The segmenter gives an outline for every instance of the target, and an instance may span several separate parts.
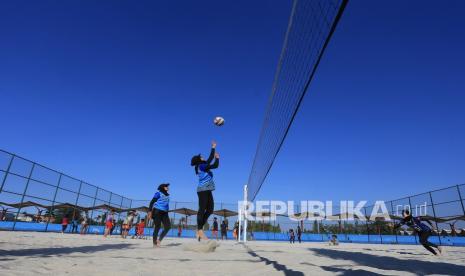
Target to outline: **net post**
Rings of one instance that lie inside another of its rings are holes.
[[[238,217],[239,223],[238,230],[236,234],[237,234],[237,239],[240,243],[241,239],[241,230],[240,232],[242,225],[242,206],[239,206],[238,211]]]
[[[247,196],[248,188],[247,190],[247,185],[248,184],[244,185],[244,203],[247,205],[243,205],[244,207],[244,227],[243,242],[246,243],[247,241],[247,211],[248,207],[247,200]]]

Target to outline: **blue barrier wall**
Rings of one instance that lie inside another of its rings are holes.
[[[393,244],[418,244],[418,240],[415,236],[373,235],[339,234],[341,235],[337,235],[340,242],[366,243]],[[285,233],[259,232],[253,232],[253,240],[259,240],[263,241],[267,240],[276,241],[289,241],[289,236]],[[439,244],[439,237],[443,245],[458,246],[465,246],[465,237],[446,237],[430,236],[429,241]],[[22,231],[45,231],[46,223],[18,222],[16,224],[15,230]],[[325,242],[329,241],[331,235],[325,234],[316,234],[302,233],[302,242]],[[102,235],[104,232],[104,226],[89,226],[88,234],[93,234]],[[184,238],[195,238],[195,230],[189,230],[183,229],[181,237]],[[61,232],[62,226],[59,224],[49,224],[47,232]],[[2,221],[0,224],[0,229],[11,229],[13,224],[11,221]],[[145,236],[153,236],[153,228],[145,228],[144,233]],[[169,237],[177,237],[177,229],[171,229],[168,234]],[[113,235],[117,235],[121,234],[119,226],[113,231]],[[228,240],[233,238],[232,231],[228,231],[227,236]],[[204,231],[208,237],[212,237],[211,231]],[[135,235],[135,230],[133,227],[128,234]],[[71,230],[71,227],[69,224],[66,231],[68,234]],[[77,232],[79,233],[81,228],[79,224]]]

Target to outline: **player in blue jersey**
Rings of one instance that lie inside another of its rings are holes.
[[[429,251],[435,255],[438,253],[432,248],[438,249],[439,253],[442,253],[442,248],[428,241],[429,236],[431,236],[432,232],[432,228],[435,228],[430,221],[424,218],[423,221],[427,222],[431,227],[423,223],[419,217],[413,217],[408,209],[402,211],[403,219],[398,223],[394,225],[395,230],[396,229],[403,225],[406,225],[413,229],[417,234],[419,238],[421,244]]]
[[[211,147],[211,151],[208,159],[206,160],[199,154],[192,157],[191,162],[191,166],[195,167],[195,172],[199,179],[197,190],[198,197],[199,203],[199,207],[197,215],[197,238],[200,242],[200,239],[208,239],[204,233],[203,228],[209,217],[213,212],[214,205],[214,201],[212,191],[215,190],[215,184],[213,180],[213,174],[211,170],[218,168],[219,164],[219,154],[215,152],[216,146],[216,142],[212,140]]]
[[[170,183],[164,183],[158,186],[158,190],[154,195],[150,203],[149,208],[149,212],[148,217],[153,219],[154,221],[153,243],[154,247],[159,247],[161,242],[171,228],[170,220],[168,215],[169,207],[169,193],[168,195],[169,187]],[[157,239],[160,228],[163,222],[163,230],[161,234],[159,239]]]

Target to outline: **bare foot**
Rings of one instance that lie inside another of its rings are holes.
[[[160,247],[161,241],[159,240],[157,240],[156,245],[158,247]]]
[[[206,240],[208,240],[208,238],[203,231],[204,230],[198,230],[199,235],[201,239]]]
[[[443,251],[443,250],[442,246],[438,246],[438,248],[437,248],[440,254],[442,255]]]

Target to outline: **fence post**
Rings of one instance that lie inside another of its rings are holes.
[[[118,216],[117,223],[119,223],[121,219],[121,214],[123,201],[124,197],[122,195],[121,197],[121,202],[119,207],[120,209],[120,213],[119,211]],[[123,231],[122,227],[122,223],[121,221],[120,228],[120,234],[121,236]],[[126,215],[127,217],[127,214]]]
[[[8,165],[7,170],[6,169],[5,174],[3,178],[2,183],[0,187],[0,194],[3,190],[3,188],[7,178],[7,176],[9,173],[13,160],[15,156],[14,154],[12,155],[11,156],[10,161]]]
[[[132,207],[132,201],[134,200],[130,199],[129,202],[129,209],[133,208]],[[131,231],[132,226],[131,224],[131,228],[128,230],[128,234],[129,236],[129,231]],[[134,217],[133,219],[133,225],[134,223]],[[134,212],[133,214],[135,214]]]
[[[49,218],[48,218],[45,230],[46,233],[48,231],[48,227],[50,222],[50,220],[53,214],[53,209],[55,204],[56,198],[58,191],[60,183],[61,183],[62,173],[60,173],[59,176],[58,182],[55,191],[54,196],[52,202],[52,204],[49,211]]]
[[[93,187],[96,187],[96,190],[93,203],[91,211],[90,220],[91,223],[94,219],[93,218],[93,213],[97,198],[99,188],[95,186]],[[89,233],[90,229],[90,224],[89,227],[87,229],[87,233]],[[97,223],[97,227],[99,225],[98,221]]]
[[[393,231],[395,235],[396,243],[398,243],[398,241],[397,230],[393,228],[392,232]],[[394,214],[394,209],[392,201],[390,201],[391,209],[391,213]]]
[[[368,223],[368,219],[369,221],[367,214],[366,207],[364,207],[365,219],[366,226],[368,239],[368,242],[370,242],[370,233]]]
[[[276,240],[276,229],[277,231],[276,226],[277,217],[276,220],[273,221],[273,240]]]
[[[439,232],[439,228],[438,226],[436,214],[434,206],[434,204],[431,192],[429,192],[429,194],[430,198],[433,211],[433,215],[435,219],[435,223],[438,234],[439,244],[442,245],[441,237],[441,233]]]
[[[110,193],[110,197],[108,203],[108,204],[110,207],[111,209],[113,207],[111,202],[113,193],[111,191]],[[109,211],[111,211],[110,209]]]
[[[411,199],[412,198],[408,197],[409,207],[410,214],[412,214],[412,212]],[[415,243],[418,244],[418,241],[416,233],[414,236],[415,240]]]
[[[27,180],[24,191],[23,192],[21,200],[20,205],[16,214],[12,229],[14,232],[16,224],[20,211],[22,208],[22,206],[21,206],[24,201],[25,195],[27,191],[32,175],[33,171],[35,167],[35,163],[32,163],[32,166],[28,177]]]
[[[76,211],[78,204],[78,202],[80,195],[82,184],[83,183],[81,179],[80,182],[77,195],[73,211],[73,222],[76,218]],[[77,211],[80,213],[80,210]],[[74,228],[70,229],[73,230],[73,229]],[[77,232],[77,227],[76,230]]]
[[[171,230],[173,231],[171,231],[172,233],[172,237],[174,237],[178,235],[174,235],[173,232],[177,231],[178,227],[176,227],[176,212],[174,212],[173,215],[173,226]],[[174,210],[178,209],[177,208],[177,203],[175,200],[174,205]]]
[[[460,190],[459,185],[456,186],[457,189],[460,201],[463,213],[465,216],[465,209],[462,196]]]

